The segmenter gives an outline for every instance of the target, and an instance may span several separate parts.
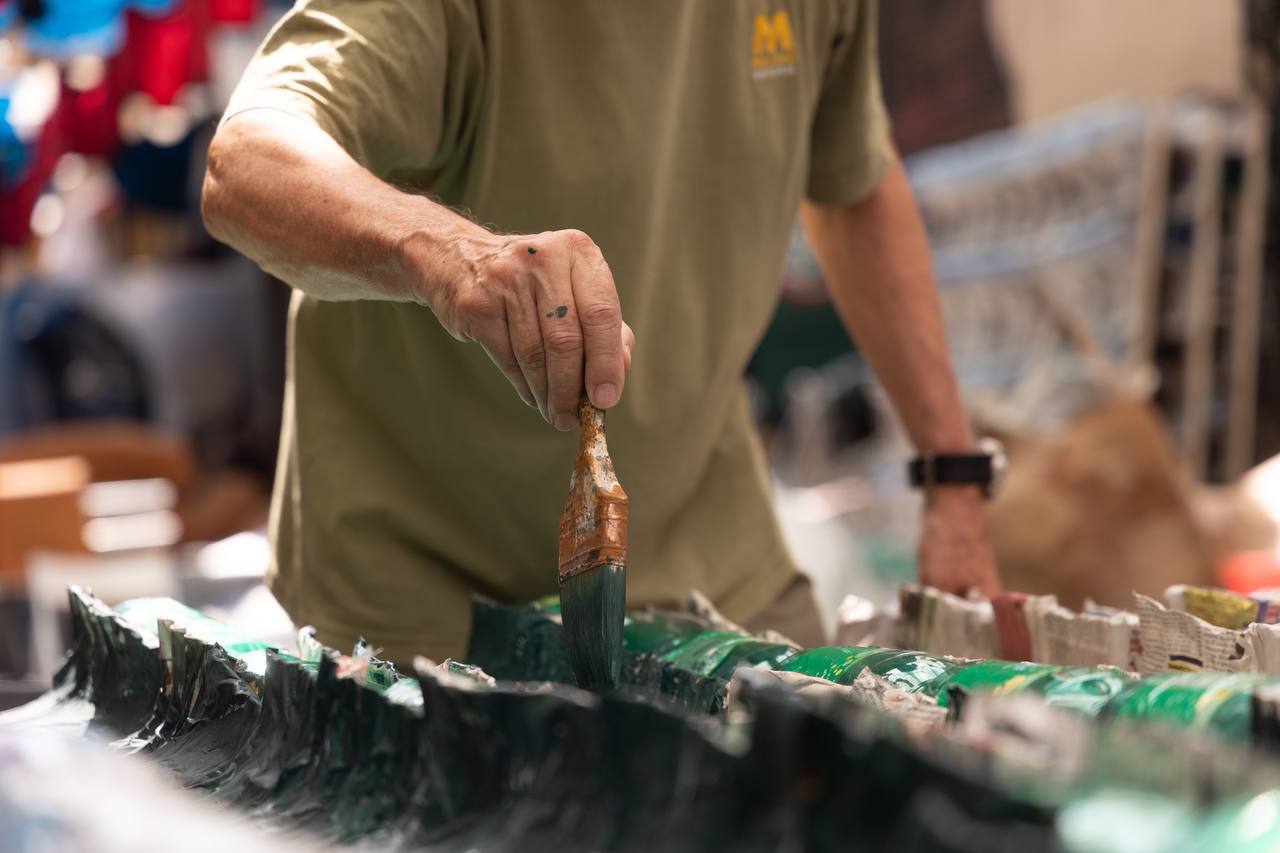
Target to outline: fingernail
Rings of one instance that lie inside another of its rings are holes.
[[[577,423],[577,419],[574,415],[561,413],[555,416],[553,422],[555,428],[561,431],[568,431],[574,428]]]
[[[601,383],[594,387],[591,395],[593,404],[599,408],[607,408],[612,406],[618,402],[618,391],[616,385],[609,383]]]

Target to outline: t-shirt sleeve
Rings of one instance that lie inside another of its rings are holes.
[[[256,53],[231,98],[222,121],[251,109],[274,108],[311,121],[333,137],[353,158],[382,178],[433,169],[446,155],[464,121],[467,87],[475,85],[472,24],[460,10],[467,5],[443,0],[300,0],[274,27]]]
[[[843,204],[855,202],[867,196],[880,182],[896,155],[891,143],[889,123],[882,99],[877,50],[877,0],[850,0],[850,7],[833,42],[811,130],[809,176],[806,197],[819,204]]]

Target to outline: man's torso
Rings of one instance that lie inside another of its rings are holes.
[[[370,166],[398,185],[425,191],[502,232],[583,229],[600,245],[617,282],[624,315],[638,342],[623,399],[607,418],[610,447],[631,507],[630,602],[672,604],[699,587],[739,619],[761,608],[786,585],[793,571],[768,504],[767,480],[741,388],[741,372],[771,313],[793,217],[806,185],[810,128],[829,52],[848,16],[847,3],[823,0],[587,2],[480,2],[440,2],[450,56],[440,139],[429,163],[392,155]],[[557,433],[521,402],[480,348],[449,338],[426,308],[385,303],[324,303],[296,293],[292,320],[291,381],[274,520],[278,562],[272,582],[295,619],[313,622],[332,636],[363,628],[375,645],[457,655],[470,592],[516,601],[555,591],[556,528],[576,445],[576,435]],[[418,105],[385,101],[369,90],[369,111],[413,111]],[[416,48],[383,32],[390,55]]]

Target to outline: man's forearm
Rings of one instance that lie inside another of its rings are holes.
[[[424,302],[418,270],[404,264],[406,241],[437,240],[441,247],[463,234],[484,231],[463,217],[425,197],[400,192],[361,167],[332,138],[307,121],[272,110],[256,110],[237,115],[220,128],[211,145],[202,199],[203,216],[210,233],[259,263],[264,269],[291,285],[323,300],[369,299]]]
[[[801,215],[835,305],[889,395],[914,444],[922,451],[951,452],[971,450],[974,440],[951,367],[925,232],[903,169],[896,161],[879,187],[862,203],[840,207],[804,206]],[[982,493],[973,485],[949,485],[930,488],[924,508],[918,562],[920,582],[961,595],[973,589],[991,597],[1001,589],[985,518]]]
[[[922,451],[945,452],[969,450],[975,443],[958,391],[946,344],[938,297],[923,226],[901,164],[896,161],[879,187],[864,201],[848,206],[822,206],[805,202],[800,215],[836,308],[888,394],[914,444]]]
[[[428,198],[399,191],[362,167],[329,135],[303,119],[266,109],[241,113],[223,124],[212,142],[201,204],[209,233],[241,251],[282,280],[315,297],[328,300],[375,299],[418,303],[431,309],[448,334],[481,345],[521,398],[561,431],[574,428],[583,393],[599,408],[611,408],[620,399],[635,337],[623,320],[615,283],[598,246],[581,231],[566,230],[530,235],[496,235]]]

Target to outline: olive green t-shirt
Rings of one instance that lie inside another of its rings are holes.
[[[692,587],[707,593],[732,619],[748,620],[779,594],[795,573],[771,507],[766,467],[749,415],[741,373],[775,306],[786,247],[801,197],[828,204],[855,202],[875,188],[893,157],[878,84],[874,0],[301,0],[268,36],[234,95],[227,116],[257,107],[282,110],[315,122],[371,171],[398,186],[425,192],[502,232],[582,229],[598,243],[616,278],[623,314],[638,339],[621,403],[607,415],[608,443],[630,502],[629,604],[677,605]],[[523,404],[480,347],[452,339],[425,307],[383,302],[325,302],[297,292],[291,310],[289,381],[272,527],[276,557],[268,582],[295,621],[315,625],[326,642],[346,645],[359,633],[392,658],[461,656],[465,647],[472,594],[519,602],[556,591],[557,525],[576,449],[577,433],[559,433]]]

